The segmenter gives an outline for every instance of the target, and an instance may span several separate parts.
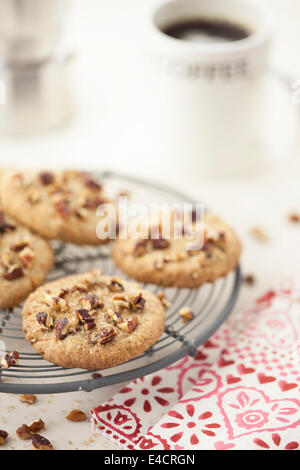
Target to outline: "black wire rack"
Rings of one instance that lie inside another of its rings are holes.
[[[35,353],[31,345],[25,341],[21,323],[21,306],[14,309],[0,311],[0,356],[14,350],[19,350],[20,360],[18,365],[9,369],[0,369],[0,392],[13,393],[32,393],[37,394],[60,393],[74,391],[91,391],[95,389],[131,380],[154,372],[172,364],[187,355],[195,356],[199,346],[209,338],[224,321],[231,311],[237,298],[240,286],[240,267],[212,284],[206,284],[198,289],[187,289],[165,288],[148,284],[143,286],[153,292],[164,291],[171,305],[168,309],[165,332],[155,345],[138,357],[116,367],[102,371],[100,377],[92,378],[93,371],[77,369],[67,369],[51,364]],[[115,266],[110,256],[111,247],[107,245],[100,247],[82,247],[64,244],[54,243],[57,261],[47,280],[53,280],[63,276],[98,268],[105,274],[124,276]],[[191,199],[173,189],[111,172],[104,172],[100,177],[112,194],[116,194],[121,190],[130,190],[130,202],[159,203],[195,203]],[[193,320],[184,324],[178,313],[181,306],[188,306],[195,314]]]

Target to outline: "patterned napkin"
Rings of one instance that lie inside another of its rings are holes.
[[[200,348],[196,358],[187,357],[160,372],[136,380],[126,386],[108,402],[92,410],[92,424],[95,430],[125,449],[175,449],[215,449],[219,450],[236,449],[300,449],[300,285],[291,282],[271,291],[256,301],[253,307],[230,319]]]

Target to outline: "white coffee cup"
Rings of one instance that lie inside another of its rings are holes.
[[[262,111],[264,90],[264,78],[267,72],[268,52],[273,32],[273,19],[270,11],[254,0],[160,0],[150,7],[143,27],[146,40],[148,57],[153,73],[147,84],[152,102],[151,106],[152,118],[147,122],[154,138],[158,137],[159,156],[163,171],[172,164],[177,172],[190,178],[248,174],[257,172],[266,165],[266,149],[264,121],[265,115]],[[176,39],[163,32],[166,27],[179,22],[196,18],[217,19],[243,26],[252,33],[244,39],[211,44]],[[152,130],[156,125],[157,133]]]

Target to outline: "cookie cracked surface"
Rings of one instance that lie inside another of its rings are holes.
[[[31,342],[36,351],[48,361],[66,368],[80,368],[89,370],[110,368],[138,356],[156,342],[163,332],[165,323],[165,311],[159,300],[154,294],[142,289],[134,283],[103,275],[98,271],[91,271],[86,274],[71,276],[46,284],[38,289],[29,296],[23,308],[23,329],[27,340]]]
[[[0,210],[0,308],[11,308],[17,305],[21,302],[37,287],[43,283],[54,262],[54,253],[49,243],[20,224]]]
[[[98,207],[110,202],[99,183],[87,173],[76,171],[64,171],[25,171],[21,172],[11,171],[4,174],[1,183],[1,199],[5,211],[15,219],[39,233],[46,238],[55,239],[70,243],[96,245],[108,241],[108,236],[103,239],[97,238],[96,228],[100,218],[95,214]]]
[[[187,249],[188,239],[184,235],[179,239],[172,237],[165,239],[160,236],[156,239],[142,239],[138,240],[128,239],[120,239],[115,242],[113,252],[113,258],[117,266],[129,276],[141,282],[152,283],[168,287],[174,287],[191,288],[198,287],[207,282],[213,282],[227,274],[237,266],[241,251],[241,245],[232,228],[227,225],[215,215],[209,213],[204,216],[204,241],[202,249]]]

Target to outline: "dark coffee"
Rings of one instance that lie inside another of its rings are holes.
[[[240,25],[222,20],[206,19],[194,19],[192,20],[187,20],[173,24],[163,29],[164,33],[174,38],[193,42],[210,43],[215,43],[232,41],[236,41],[247,38],[251,33],[244,27]]]

